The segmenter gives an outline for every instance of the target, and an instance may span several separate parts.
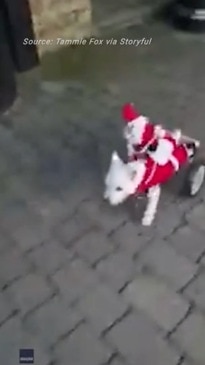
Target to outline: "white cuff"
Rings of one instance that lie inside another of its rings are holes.
[[[179,169],[179,163],[177,159],[172,155],[171,157],[170,155],[170,161],[174,167],[175,171],[178,171]]]

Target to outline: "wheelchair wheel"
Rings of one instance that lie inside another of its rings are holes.
[[[194,162],[190,165],[185,179],[184,190],[184,191],[187,196],[194,197],[200,192],[202,188],[205,181],[205,164],[201,163],[203,162],[197,161],[199,162]]]

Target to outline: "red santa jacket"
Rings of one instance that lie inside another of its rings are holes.
[[[135,194],[141,193],[145,193],[148,189],[154,186],[163,184],[167,182],[175,175],[176,171],[173,164],[169,161],[165,165],[161,166],[154,161],[151,157],[147,157],[145,160],[144,169],[141,180],[138,185],[136,189]],[[173,155],[179,163],[179,167],[187,163],[188,159],[188,153],[186,149],[183,145],[178,145],[180,146],[176,146],[175,151],[174,149]]]

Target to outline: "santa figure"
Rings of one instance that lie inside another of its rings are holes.
[[[181,130],[176,130],[173,132],[168,132],[159,125],[156,125],[150,122],[148,118],[142,115],[137,111],[132,103],[126,103],[122,108],[122,117],[126,125],[124,129],[124,136],[127,142],[128,160],[131,161],[138,159],[140,154],[147,154],[154,162],[160,166],[165,166],[169,162],[171,162],[176,172],[179,168],[179,162],[176,157],[173,153],[176,148],[181,137]]]

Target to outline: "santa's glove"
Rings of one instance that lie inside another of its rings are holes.
[[[164,137],[166,133],[166,132],[161,125],[156,125],[154,131],[155,137],[158,138],[164,138]]]

